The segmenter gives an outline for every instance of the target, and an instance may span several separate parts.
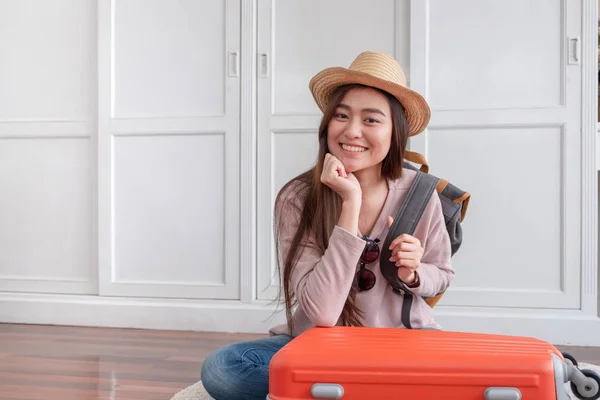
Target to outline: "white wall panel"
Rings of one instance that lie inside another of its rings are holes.
[[[175,2],[160,0],[128,0],[115,2],[114,34],[113,38],[114,56],[114,116],[118,118],[219,116],[225,114],[225,102],[227,49],[225,45],[226,35],[226,0],[182,0]]]
[[[88,293],[96,290],[95,268],[92,238],[93,218],[90,161],[90,140],[86,138],[39,139],[0,139],[0,272],[0,290],[69,293]]]
[[[94,181],[94,125],[96,50],[96,2],[89,0],[76,1],[58,0],[48,2],[0,0],[0,141],[0,258],[0,290],[49,293],[97,293],[97,280],[93,197]]]
[[[581,79],[580,54],[566,45],[581,32],[575,4],[562,1],[504,2],[461,0],[450,2],[430,0],[423,3],[413,2],[411,31],[413,42],[412,77],[416,90],[426,94],[432,108],[432,120],[428,130],[411,141],[413,149],[427,155],[431,172],[470,192],[472,196],[463,226],[464,244],[453,260],[457,274],[453,284],[441,302],[440,306],[481,308],[582,309],[581,215],[579,211],[582,198],[580,92]],[[421,40],[425,31],[429,40]]]
[[[33,0],[0,0],[0,121],[64,121],[83,120],[92,116],[95,91],[96,45],[96,2],[92,0],[56,0],[40,2]]]
[[[308,89],[308,82],[311,76],[323,68],[334,66],[348,67],[359,52],[364,50],[379,51],[397,55],[403,65],[408,65],[408,36],[409,26],[405,22],[408,15],[408,1],[382,0],[370,3],[367,11],[364,7],[364,3],[357,1],[333,0],[326,1],[312,0],[272,2],[273,22],[272,30],[274,47],[271,51],[273,70],[273,101],[272,105],[274,114],[314,114],[319,112]]]
[[[100,3],[100,30],[99,177],[99,204],[100,294],[105,295],[177,298],[240,299],[240,65],[240,0],[183,1],[149,0],[122,0]]]
[[[155,136],[134,137],[130,136],[117,136],[114,143],[114,160],[115,182],[114,197],[115,221],[114,230],[115,252],[113,263],[114,282],[119,283],[151,282],[157,285],[163,284],[188,286],[193,283],[200,285],[225,285],[224,266],[226,259],[224,252],[224,223],[225,219],[224,200],[225,173],[223,159],[225,150],[223,134],[209,135]]]
[[[493,0],[430,0],[429,19],[429,100],[435,109],[474,109],[537,107],[557,106],[562,104],[562,62],[564,25],[560,0],[536,0],[524,2],[520,0],[507,0],[500,2]]]

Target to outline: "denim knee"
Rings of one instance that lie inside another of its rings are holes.
[[[242,372],[244,367],[241,362],[239,344],[231,344],[220,348],[209,355],[205,360],[202,366],[201,373],[201,380],[205,389],[212,398],[216,400],[235,400],[243,398],[250,398],[248,391],[253,389]]]
[[[269,364],[273,355],[289,342],[290,337],[282,336],[277,336],[261,339],[231,344],[218,349],[209,355],[202,364],[201,377],[205,390],[216,400],[265,400],[269,387]]]
[[[225,388],[234,383],[234,378],[228,376],[227,371],[227,365],[225,361],[227,359],[228,346],[220,348],[211,353],[203,362],[201,370],[201,381],[206,391],[215,399],[222,399],[227,393],[223,393]]]

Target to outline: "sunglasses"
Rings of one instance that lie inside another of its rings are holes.
[[[361,291],[370,290],[375,285],[376,279],[375,274],[370,270],[366,268],[366,265],[376,261],[380,253],[380,249],[378,245],[379,239],[375,239],[373,240],[367,237],[362,238],[366,241],[366,245],[361,255],[360,260],[360,268],[357,274],[358,282],[358,286]]]

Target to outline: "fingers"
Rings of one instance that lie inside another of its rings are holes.
[[[328,152],[325,156],[323,171],[327,171],[331,173],[335,177],[341,176],[342,177],[348,177],[346,172],[344,166],[339,159],[329,153]]]
[[[389,259],[392,262],[398,267],[401,266],[405,266],[409,267],[416,266],[420,265],[420,261],[422,257],[422,252],[418,250],[416,251],[401,251],[393,254]]]
[[[404,267],[409,269],[412,271],[416,270],[420,265],[420,257],[416,257],[418,258],[401,258],[394,263],[396,267]]]
[[[399,254],[403,254],[415,252],[416,253],[420,251],[421,251],[421,247],[417,244],[413,243],[402,242],[392,249],[391,250],[391,254],[392,256],[396,256]]]
[[[424,251],[418,238],[403,233],[390,244],[391,256],[389,260],[394,263],[398,267],[405,267],[414,270],[419,267],[422,256]],[[388,223],[390,218],[388,217]]]
[[[392,251],[389,261],[395,262],[402,259],[417,259],[421,257],[422,256],[422,252],[420,248],[413,248],[409,249],[405,249],[397,250]]]
[[[319,180],[342,197],[342,201],[351,200],[355,202],[360,202],[362,191],[360,184],[357,179],[352,173],[347,171],[342,161],[329,153],[327,153],[323,162],[323,169]]]
[[[421,250],[421,244],[417,242],[404,242],[400,241],[395,244],[397,245],[394,245],[395,239],[390,246],[390,250],[392,254],[399,253],[397,252],[404,251],[417,251]]]
[[[413,236],[406,234],[402,234],[393,240],[390,244],[389,249],[391,250],[395,247],[402,243],[409,243],[418,245],[420,248],[421,244],[419,239]],[[388,223],[390,218],[392,217],[388,217]]]

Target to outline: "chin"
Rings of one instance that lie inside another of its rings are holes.
[[[342,161],[342,162],[344,165],[345,170],[349,173],[353,173],[361,170],[362,169],[361,166],[357,165],[356,163],[350,162],[346,162]]]

